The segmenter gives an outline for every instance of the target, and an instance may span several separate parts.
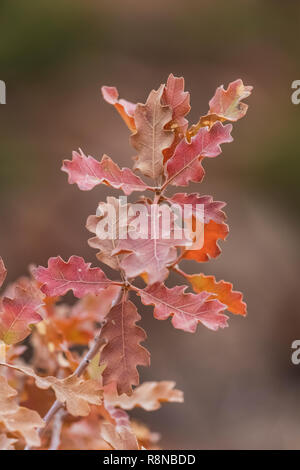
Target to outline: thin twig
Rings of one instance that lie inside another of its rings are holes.
[[[47,450],[58,450],[60,445],[61,438],[61,434],[63,422],[63,419],[65,412],[62,408],[55,414],[52,429],[52,434],[49,449]]]
[[[105,344],[105,340],[101,336],[101,332],[103,325],[104,327],[105,322],[103,322],[100,331],[95,339],[93,344],[84,357],[76,369],[73,375],[75,375],[78,377],[82,375],[92,360],[100,350],[101,346]],[[56,413],[64,407],[64,403],[63,403],[58,400],[56,400],[48,411],[44,418],[45,426],[39,430],[39,435],[41,438],[44,434],[49,424],[52,420]],[[24,450],[30,450],[31,448],[27,445]]]

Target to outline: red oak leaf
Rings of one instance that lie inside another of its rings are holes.
[[[52,297],[64,295],[70,290],[72,290],[75,296],[80,298],[88,294],[97,294],[109,286],[111,281],[108,280],[103,271],[99,268],[91,268],[91,263],[85,263],[84,259],[77,256],[71,256],[67,263],[60,256],[49,259],[47,268],[41,266],[35,269],[33,273],[36,280],[42,284],[41,290],[45,294]]]
[[[147,283],[152,284],[156,282],[161,282],[167,277],[169,272],[167,267],[176,261],[177,255],[177,247],[182,246],[191,246],[191,240],[186,238],[182,233],[181,238],[175,238],[173,214],[167,204],[164,207],[165,212],[160,212],[158,205],[143,205],[146,209],[146,219],[141,221],[144,237],[135,239],[130,236],[126,239],[120,240],[116,248],[111,254],[117,254],[129,252],[121,261],[121,266],[129,279],[146,273]],[[163,224],[169,216],[170,224]],[[134,229],[132,233],[137,233]]]
[[[120,169],[117,164],[112,161],[108,156],[104,155],[100,162],[89,156],[87,157],[81,150],[80,153],[74,151],[72,161],[68,160],[64,160],[62,170],[70,176],[68,180],[70,184],[76,183],[80,189],[85,191],[93,189],[96,186],[103,183],[117,189],[122,189],[125,194],[129,195],[134,191],[145,191],[148,187],[145,183],[128,168]]]
[[[141,297],[142,302],[146,305],[155,305],[154,317],[159,320],[165,320],[172,315],[172,323],[174,327],[191,333],[195,332],[199,322],[211,330],[217,330],[226,327],[228,317],[222,313],[227,307],[217,300],[210,300],[210,294],[205,292],[198,294],[185,293],[186,286],[177,286],[170,289],[163,284],[157,283],[143,290],[139,290],[138,293]]]
[[[96,235],[96,236],[88,240],[90,246],[99,250],[96,256],[102,262],[116,270],[120,268],[120,262],[122,258],[122,255],[112,256],[113,250],[117,247],[121,232],[127,234],[128,220],[128,209],[129,205],[122,205],[121,201],[113,197],[108,197],[106,202],[99,203],[97,213],[102,215],[92,215],[88,217],[86,226],[88,230]],[[105,225],[104,230],[111,229],[112,236],[105,238],[99,235],[99,224],[106,220],[108,221],[108,217],[110,217],[109,222],[110,225]],[[115,220],[112,220],[112,209],[115,216]]]
[[[197,216],[197,205],[203,206],[204,211],[204,223],[208,223],[211,219],[217,223],[222,223],[226,218],[225,213],[221,210],[226,204],[225,202],[217,201],[213,201],[212,196],[201,196],[196,193],[186,194],[188,193],[177,193],[168,200],[172,204],[178,204],[182,209],[187,205],[191,206],[193,216]]]
[[[216,298],[220,300],[223,304],[227,305],[227,309],[233,314],[246,315],[247,311],[247,305],[242,301],[243,295],[239,292],[233,291],[233,287],[231,283],[223,281],[217,282],[214,276],[205,276],[203,273],[198,275],[185,275],[191,284],[195,292],[199,293],[205,291],[213,294],[212,298]]]
[[[113,87],[103,86],[101,89],[103,97],[107,103],[114,105],[128,127],[132,132],[135,131],[135,126],[134,113],[136,108],[136,104],[135,104],[123,99],[118,99],[119,94],[117,88]]]
[[[1,257],[0,258],[0,289],[3,284],[7,274],[7,270],[6,269],[3,261]]]
[[[162,100],[163,104],[168,105],[172,110],[172,121],[171,128],[179,128],[183,134],[186,130],[188,122],[185,117],[189,112],[191,108],[190,105],[190,94],[184,90],[184,77],[176,77],[172,74],[170,74],[164,89]]]
[[[244,86],[242,80],[239,79],[229,84],[229,85],[226,91],[223,86],[218,87],[214,96],[209,102],[210,108],[207,114],[199,119],[198,123],[192,126],[186,133],[188,142],[190,141],[192,136],[196,135],[200,128],[207,126],[210,127],[217,121],[236,121],[243,117],[246,113],[249,106],[241,102],[241,100],[246,98],[250,95],[253,88],[252,86]]]
[[[137,366],[150,366],[150,353],[139,344],[146,339],[146,332],[135,324],[141,319],[134,304],[126,299],[126,295],[124,294],[121,302],[114,307],[106,318],[107,322],[103,328],[101,335],[108,341],[101,353],[101,364],[107,364],[103,374],[103,379],[104,385],[115,382],[119,394],[125,393],[130,395],[132,391],[132,386],[137,386],[139,383],[139,378]]]
[[[227,89],[225,90],[223,86],[218,87],[213,98],[209,101],[210,111],[209,109],[210,114],[215,114],[224,120],[235,121],[239,120],[241,118],[246,114],[248,107],[246,104],[241,102],[243,99],[247,98],[251,94],[253,87],[251,86],[244,86],[244,85],[241,79],[237,80],[229,84]]]
[[[181,141],[177,147],[174,154],[167,164],[167,175],[169,179],[169,183],[173,185],[186,186],[190,181],[197,182],[201,182],[204,176],[204,170],[201,163],[201,159],[204,157],[217,157],[221,152],[221,144],[233,141],[231,134],[232,125],[228,124],[224,126],[220,122],[216,122],[210,129],[208,127],[204,127],[199,130],[195,137],[192,138],[190,144],[185,140]]]
[[[195,249],[187,250],[183,258],[189,259],[193,259],[199,262],[205,262],[212,258],[216,258],[222,252],[218,244],[219,239],[225,240],[229,232],[227,224],[223,223],[219,224],[211,220],[209,223],[204,225],[204,243],[201,249]]]
[[[157,91],[152,90],[145,104],[138,104],[135,113],[136,132],[131,137],[131,144],[138,151],[137,156],[133,158],[136,160],[134,168],[140,170],[141,173],[154,179],[161,177],[163,174],[163,150],[170,147],[174,138],[173,132],[164,128],[172,119],[172,110],[167,106],[161,105],[161,100],[164,89],[164,84]]]
[[[31,333],[30,325],[40,322],[42,318],[38,311],[43,304],[40,298],[30,292],[25,290],[20,287],[16,287],[14,296],[13,298],[5,297],[3,299],[0,303],[0,340],[4,341],[7,344],[15,344],[25,339]]]
[[[189,93],[184,91],[184,77],[177,78],[172,74],[170,74],[167,81],[162,98],[162,103],[169,106],[172,110],[172,121],[168,123],[167,128],[173,130],[174,134],[173,142],[171,146],[163,151],[164,157],[164,162],[166,162],[173,154],[177,145],[183,137],[187,129],[188,122],[184,116],[190,112],[190,97]]]

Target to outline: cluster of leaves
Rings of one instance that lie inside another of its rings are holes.
[[[179,261],[189,259],[204,262],[221,254],[218,240],[224,240],[228,233],[223,202],[216,201],[210,196],[183,193],[167,196],[167,189],[172,186],[186,186],[191,182],[201,182],[205,174],[203,160],[221,155],[221,144],[231,141],[232,123],[245,115],[248,106],[241,101],[251,94],[252,87],[244,86],[240,79],[232,83],[226,89],[219,87],[209,104],[209,112],[190,127],[186,117],[190,109],[190,95],[184,89],[184,80],[170,74],[166,84],[151,92],[145,104],[134,104],[119,98],[115,87],[102,87],[103,98],[116,108],[132,133],[130,140],[136,152],[134,169],[121,168],[106,155],[99,161],[81,152],[74,152],[72,160],[65,160],[61,169],[67,173],[71,184],[76,183],[81,190],[89,190],[102,183],[121,190],[128,196],[135,191],[153,193],[153,198],[144,196],[139,199],[151,219],[153,205],[191,204],[192,210],[188,223],[191,232],[188,245],[186,239],[176,240],[150,236],[145,240],[119,237],[118,230],[114,239],[102,239],[97,236],[97,225],[111,204],[118,212],[119,202],[112,196],[100,204],[101,214],[88,217],[87,227],[95,236],[89,240],[90,246],[97,249],[98,260],[119,272],[119,280],[111,281],[100,267],[93,267],[76,255],[65,261],[59,257],[49,259],[47,267],[31,267],[29,276],[6,288],[0,301],[0,338],[2,342],[0,372],[0,449],[40,447],[54,449],[130,449],[155,448],[157,437],[145,427],[131,420],[126,412],[137,406],[149,411],[158,409],[162,402],[183,402],[183,396],[173,382],[147,382],[139,385],[138,366],[149,366],[150,354],[141,344],[146,338],[146,332],[137,324],[141,318],[130,296],[136,294],[143,304],[154,306],[154,317],[161,321],[170,318],[174,328],[194,333],[199,323],[214,331],[227,326],[228,318],[224,310],[240,315],[247,314],[241,293],[233,291],[232,284],[202,274],[188,275],[179,268]],[[204,245],[197,248],[194,231],[197,204],[204,204]],[[166,287],[165,282],[171,270],[182,276],[194,292],[186,292],[187,286]],[[62,298],[70,290],[78,300],[71,306],[63,303]],[[6,277],[5,265],[0,258],[0,288]],[[139,276],[146,285],[140,288],[133,282]],[[23,354],[30,343],[26,364]],[[132,171],[138,171],[144,176],[143,180]],[[26,346],[19,343],[29,336]]]

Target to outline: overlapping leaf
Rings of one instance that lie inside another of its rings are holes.
[[[119,95],[118,91],[116,87],[103,86],[101,89],[104,100],[115,107],[121,116],[128,127],[131,131],[135,131],[135,126],[134,113],[136,108],[136,104],[123,99],[118,99]]]
[[[128,221],[127,212],[127,206],[122,206],[119,200],[113,197],[108,197],[106,203],[101,202],[98,207],[98,211],[103,215],[93,215],[88,218],[86,226],[88,230],[96,235],[95,237],[91,238],[88,242],[91,247],[98,249],[97,258],[104,263],[116,270],[120,268],[120,263],[122,259],[122,255],[112,256],[112,252],[116,249],[121,232],[127,234]],[[103,221],[106,221],[103,230],[110,230],[112,235],[106,238],[99,234],[99,223],[103,223]],[[111,217],[110,210],[114,210],[115,220]]]
[[[176,261],[177,257],[177,251],[176,247],[183,246],[181,247],[191,246],[191,239],[186,237],[183,232],[180,237],[175,237],[174,215],[168,206],[165,205],[162,212],[158,205],[144,205],[145,209],[145,220],[141,219],[143,233],[142,237],[135,239],[130,236],[126,239],[120,240],[116,248],[111,254],[117,254],[129,252],[121,261],[121,266],[129,279],[143,274],[148,284],[152,284],[156,282],[162,282],[168,275],[168,271],[167,267]],[[165,224],[167,217],[171,224]],[[135,221],[131,221],[133,227]]]
[[[101,364],[107,364],[103,374],[103,378],[104,384],[115,383],[119,394],[125,393],[129,395],[132,391],[132,386],[137,386],[139,383],[139,378],[137,366],[149,366],[150,360],[149,352],[139,344],[146,339],[146,334],[143,329],[136,325],[140,317],[134,304],[123,296],[122,301],[114,307],[112,309],[107,317],[107,322],[102,331],[102,336],[108,341],[101,354]]]
[[[72,160],[65,160],[63,163],[62,170],[68,174],[69,178],[68,180],[70,184],[76,183],[80,189],[85,191],[93,189],[97,185],[104,183],[116,189],[122,189],[125,194],[129,195],[134,191],[144,191],[147,189],[147,185],[128,168],[120,169],[117,164],[112,161],[108,156],[104,155],[100,162],[90,156],[87,157],[81,150],[80,153],[74,151]]]
[[[253,87],[251,86],[244,86],[243,81],[239,79],[229,84],[227,90],[224,89],[223,85],[217,88],[214,96],[209,103],[210,108],[207,114],[201,117],[197,124],[193,125],[187,132],[187,136],[188,140],[198,132],[200,128],[206,126],[210,127],[217,121],[229,121],[233,122],[238,120],[245,116],[248,108],[247,104],[240,102],[251,94]]]
[[[185,275],[191,284],[195,292],[199,293],[205,291],[213,294],[213,297],[218,299],[227,306],[227,308],[230,312],[235,314],[246,315],[247,311],[246,304],[242,301],[243,295],[239,292],[233,291],[233,287],[231,283],[223,281],[217,282],[214,276],[205,276],[206,275],[202,274],[197,275]]]
[[[37,412],[24,407],[19,406],[16,400],[17,393],[16,390],[9,386],[5,377],[0,376],[0,424],[2,424],[7,432],[20,435],[25,439],[27,445],[32,446],[40,446],[40,439],[37,430],[45,426],[44,422]]]
[[[71,415],[76,416],[87,416],[90,411],[90,405],[98,405],[102,403],[101,390],[101,383],[91,380],[86,380],[80,377],[74,375],[61,379],[54,377],[43,377],[39,376],[29,367],[19,365],[15,366],[10,364],[6,364],[0,363],[0,365],[19,371],[34,379],[37,386],[42,389],[46,390],[52,388],[56,396],[57,400],[64,404]]]
[[[134,168],[140,170],[141,173],[154,179],[161,177],[163,173],[163,150],[169,148],[173,141],[174,136],[172,131],[164,129],[165,127],[172,119],[172,110],[167,106],[163,106],[161,102],[164,86],[162,85],[157,91],[152,90],[148,98],[146,104],[138,104],[135,111],[136,132],[131,137],[131,143],[137,151]]]
[[[0,451],[5,450],[13,450],[15,449],[14,445],[17,441],[17,439],[9,438],[6,433],[0,433]]]
[[[109,423],[103,423],[101,429],[101,437],[115,450],[139,450],[139,446],[136,437],[132,431],[126,427],[123,427],[117,430],[113,424]]]
[[[31,330],[30,326],[41,321],[42,317],[38,311],[43,304],[43,302],[39,296],[35,295],[32,291],[23,289],[23,288],[17,286],[15,289],[13,298],[5,297],[0,301],[0,340],[4,341],[7,344],[15,344],[25,339],[30,334]]]
[[[190,94],[184,90],[184,77],[176,77],[171,73],[169,76],[163,92],[162,101],[165,105],[169,106],[172,110],[172,119],[170,127],[173,129],[179,129],[181,133],[185,132],[187,128],[188,122],[185,117],[189,112],[191,108],[190,105]]]
[[[136,407],[140,407],[148,411],[158,410],[163,402],[170,402],[183,403],[183,393],[179,390],[175,389],[175,382],[169,381],[162,381],[160,382],[145,382],[134,390],[131,396],[125,395],[118,395],[114,393],[108,393],[106,397],[108,403],[116,407],[116,406],[126,410],[130,410]]]
[[[170,289],[163,284],[158,283],[137,292],[141,297],[142,302],[146,305],[155,305],[154,317],[159,320],[167,320],[171,315],[173,326],[178,329],[193,333],[196,329],[199,322],[211,330],[215,330],[226,327],[228,317],[222,313],[225,310],[226,306],[217,300],[210,300],[210,293],[204,292],[197,294],[185,293],[186,286],[177,286]]]
[[[217,157],[221,152],[221,144],[230,142],[233,140],[231,136],[232,125],[228,124],[224,126],[221,122],[216,122],[211,128],[205,127],[201,128],[196,135],[192,138],[190,143],[185,140],[182,140],[177,147],[174,154],[167,164],[167,174],[170,184],[178,186],[187,186],[191,182],[201,182],[204,176],[204,170],[200,161],[205,157]]]
[[[201,196],[196,193],[186,194],[188,193],[177,193],[169,199],[170,203],[179,205],[183,209],[188,206],[192,207],[191,208],[191,212],[194,217],[197,217],[197,206],[203,206],[203,222],[207,224],[212,220],[219,224],[223,222],[226,218],[225,214],[222,210],[226,204],[225,202],[217,201],[213,200],[212,196]]]
[[[186,251],[183,258],[195,260],[199,262],[205,262],[212,258],[216,258],[221,252],[218,242],[220,240],[225,240],[229,232],[228,225],[224,223],[218,224],[214,220],[210,220],[210,222],[204,225],[204,238],[203,245],[200,250],[197,248],[197,244],[193,245],[192,249]]]
[[[84,259],[77,256],[71,256],[67,263],[60,256],[49,259],[47,268],[40,266],[34,270],[34,275],[37,281],[41,283],[42,285],[41,289],[44,294],[51,297],[63,295],[70,290],[72,290],[75,296],[79,298],[91,293],[96,294],[109,286],[110,282],[100,268],[91,268],[91,263],[85,263]]]

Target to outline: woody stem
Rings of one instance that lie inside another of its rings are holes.
[[[105,322],[102,322],[101,328],[96,337],[93,344],[85,355],[76,369],[74,373],[78,378],[83,374],[93,358],[94,358],[99,351],[102,345],[105,344],[105,340],[100,336],[102,328]],[[44,418],[45,426],[41,429],[39,434],[41,438],[43,436],[49,424],[58,411],[64,407],[64,403],[63,403],[58,400],[56,400],[48,411]],[[28,445],[25,449],[26,451],[31,449]]]

